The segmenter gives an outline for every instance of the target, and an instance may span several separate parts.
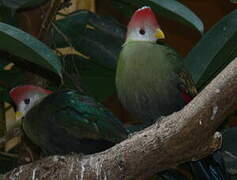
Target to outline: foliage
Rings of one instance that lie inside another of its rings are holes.
[[[0,45],[0,49],[11,54],[22,58],[28,61],[36,64],[53,72],[57,74],[61,77],[61,62],[58,57],[52,51],[52,50],[40,41],[35,38],[29,34],[28,34],[21,30],[10,25],[8,25],[4,23],[0,23],[0,38],[2,43]]]
[[[12,9],[13,10],[28,8],[36,7],[37,6],[47,1],[48,0],[36,0],[38,1],[34,0],[0,0],[0,1],[3,5]]]
[[[53,21],[53,25],[50,32],[52,41],[50,47],[29,34],[23,31],[17,23],[17,19],[12,12],[22,11],[30,8],[34,8],[47,1],[45,0],[36,1],[32,0],[1,0],[0,11],[0,48],[1,52],[0,63],[0,102],[11,102],[7,92],[16,85],[23,84],[27,81],[29,71],[36,73],[40,76],[51,71],[55,78],[47,77],[49,87],[53,90],[60,89],[77,89],[94,97],[100,101],[104,101],[115,92],[114,80],[117,58],[125,38],[126,30],[126,26],[118,21],[113,17],[106,17],[84,10],[77,11],[69,15],[67,15],[62,19]],[[184,62],[187,68],[190,72],[198,88],[201,89],[237,55],[237,46],[235,42],[237,41],[237,9],[222,19],[206,33],[203,36],[196,46],[190,51]],[[147,5],[151,6],[154,11],[158,14],[193,28],[202,33],[204,32],[204,27],[202,22],[195,13],[179,2],[174,0],[110,0],[113,4],[115,8],[124,14],[128,20],[135,9]],[[58,48],[69,48],[75,49],[75,53],[68,54],[64,55],[58,52]],[[9,160],[8,164],[13,164],[11,158],[0,158],[1,164]],[[4,68],[11,63],[15,63],[14,67],[7,70]],[[60,85],[55,80],[60,78]]]
[[[120,8],[122,12],[125,12],[128,16],[128,9],[130,13],[133,13],[135,9],[134,7],[138,8],[139,7],[146,6],[150,6],[158,14],[174,20],[191,27],[196,29],[197,30],[201,33],[205,32],[204,31],[204,27],[202,21],[195,15],[196,14],[182,4],[175,0],[149,0],[151,1],[143,0],[132,0],[134,1],[128,0],[113,0],[118,6],[123,8]]]
[[[106,99],[107,97],[112,95],[115,91],[115,81],[114,83],[115,75],[115,71],[112,69],[102,66],[99,64],[94,63],[93,60],[88,60],[78,55],[68,55],[64,57],[65,65],[64,69],[65,69],[64,79],[66,84],[65,83],[65,87],[73,89],[77,89],[77,84],[79,84],[85,89],[87,94],[94,96],[97,100],[102,101]],[[71,72],[68,75],[67,72]]]
[[[123,42],[125,38],[125,27],[112,17],[107,17],[99,16],[91,12],[85,10],[81,10],[67,16],[63,19],[56,22],[56,25],[60,32],[54,31],[54,41],[56,45],[56,48],[66,47],[71,45],[79,52],[90,58],[90,60],[97,64],[104,66],[111,69],[115,69],[117,57],[119,53]],[[65,41],[60,33],[62,33],[66,36],[68,41]]]
[[[198,88],[204,87],[216,75],[232,60],[237,56],[237,48],[236,44],[237,40],[237,10],[235,10],[229,14],[222,19],[207,32],[193,49],[189,53],[185,60],[185,64],[190,72]]]
[[[229,0],[233,3],[237,3],[237,0]]]

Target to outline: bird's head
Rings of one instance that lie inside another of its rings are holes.
[[[16,106],[16,119],[19,120],[26,115],[26,114],[35,104],[48,95],[52,93],[50,90],[47,90],[37,86],[31,85],[21,85],[23,86],[18,86],[14,88],[9,92],[10,96],[14,102]]]
[[[163,39],[165,38],[164,34],[160,28],[154,13],[153,12],[150,7],[145,6],[141,8],[135,11],[135,12],[131,18],[131,19],[128,25],[127,33],[126,42],[131,41],[144,41],[155,42],[159,39]]]

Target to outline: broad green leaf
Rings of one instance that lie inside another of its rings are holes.
[[[231,2],[236,4],[237,2],[237,0],[230,0]]]
[[[76,86],[79,84],[82,88],[87,90],[87,93],[95,98],[100,101],[104,100],[108,97],[115,93],[115,71],[112,70],[96,64],[91,61],[87,60],[80,56],[73,55],[69,55],[64,59],[65,65],[64,74],[64,78],[65,86],[68,88],[76,89]]]
[[[55,42],[57,47],[64,47],[72,45],[76,50],[85,55],[89,57],[92,61],[96,63],[112,69],[116,68],[117,57],[121,49],[122,44],[125,38],[125,31],[126,31],[125,27],[120,24],[112,18],[104,17],[99,16],[88,11],[78,11],[74,14],[70,15],[63,19],[56,22],[58,29],[67,37],[69,42],[65,41],[60,33],[55,32]]]
[[[128,4],[132,7],[140,6],[139,7],[145,6],[149,6],[158,14],[174,20],[181,23],[189,26],[196,29],[197,30],[201,33],[203,33],[204,29],[204,27],[202,21],[195,15],[196,14],[182,4],[175,0],[148,0],[150,1],[144,0],[112,0],[115,1],[119,1]]]
[[[23,8],[27,8],[36,7],[45,2],[49,0],[0,0],[1,3],[5,6],[15,10],[18,9]]]
[[[51,71],[55,73],[61,77],[62,75],[62,71],[61,62],[57,55],[47,46],[29,34],[21,30],[9,25],[4,23],[0,23],[0,49],[14,55],[22,58],[25,60],[38,65]]]
[[[222,19],[207,32],[197,44],[189,53],[184,62],[187,68],[191,74],[198,88],[204,87],[214,76],[218,73],[232,60],[237,56],[237,10],[235,10],[229,14]]]

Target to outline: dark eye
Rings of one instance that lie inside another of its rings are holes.
[[[145,30],[144,29],[140,29],[139,32],[142,36],[143,35],[145,34]]]
[[[29,104],[30,103],[30,99],[28,98],[24,100],[25,105],[26,104]]]

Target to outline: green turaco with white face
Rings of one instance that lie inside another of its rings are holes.
[[[116,86],[119,99],[123,105],[138,121],[133,123],[142,123],[144,128],[162,116],[168,115],[183,108],[197,93],[194,83],[182,64],[182,60],[178,54],[171,48],[163,43],[161,40],[165,38],[164,34],[161,30],[155,16],[150,7],[143,7],[134,13],[128,25],[126,41],[123,46],[118,60],[116,76]],[[216,154],[208,157],[208,158],[185,164],[189,168],[191,167],[195,179],[206,180],[217,180],[226,179],[226,176],[224,166],[220,156],[216,152]],[[174,178],[170,170],[167,175],[173,179],[180,179],[175,176]],[[187,178],[181,177],[182,180]]]
[[[127,31],[127,36],[118,60],[116,78],[116,84],[118,96],[125,108],[141,122],[151,123],[158,118],[170,114],[175,111],[179,110],[186,104],[187,104],[196,93],[196,89],[191,79],[183,66],[182,61],[175,51],[160,41],[158,40],[166,38],[161,30],[155,16],[150,7],[144,7],[137,10],[132,17],[129,23]]]
[[[52,92],[37,86],[29,85],[24,85],[22,86],[18,86],[10,91],[10,95],[17,107],[17,111],[16,115],[18,119],[24,117],[22,122],[24,131],[34,144],[39,146],[45,154],[64,154],[72,152],[87,154],[98,152],[106,149],[127,138],[127,133],[122,124],[116,117],[101,104],[95,101],[92,97],[81,95],[76,91],[64,91]]]

